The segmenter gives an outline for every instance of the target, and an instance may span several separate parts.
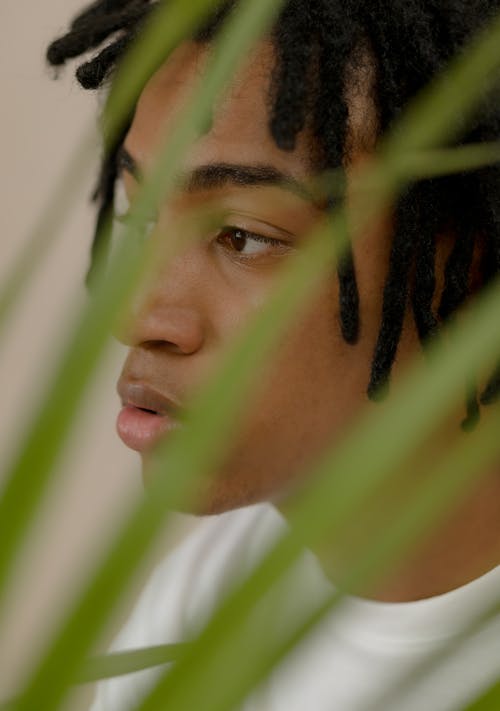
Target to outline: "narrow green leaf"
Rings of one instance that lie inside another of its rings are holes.
[[[499,680],[492,686],[479,698],[472,703],[464,707],[461,711],[498,711],[500,708],[500,671],[499,673]]]
[[[255,609],[261,607],[264,593],[268,593],[280,577],[276,567],[281,568],[285,558],[300,552],[292,533],[283,539],[266,557],[260,568],[230,596],[209,622],[198,640],[188,647],[176,666],[165,674],[156,687],[138,707],[136,711],[151,711],[164,705],[183,711],[203,705],[204,711],[229,711],[249,693],[290,650],[299,641],[342,601],[341,590],[377,579],[388,568],[407,554],[409,548],[419,542],[423,531],[428,534],[441,519],[477,482],[477,473],[495,460],[500,450],[498,435],[500,413],[495,413],[473,437],[464,437],[461,443],[439,463],[416,492],[408,492],[408,500],[388,517],[386,523],[339,582],[339,589],[304,620],[297,620],[295,625],[291,622],[280,639],[271,623],[279,614],[283,592],[271,598],[263,616],[255,615]],[[232,659],[242,659],[246,662],[227,676],[227,669]],[[351,518],[356,518],[356,510],[350,510]],[[272,628],[274,634],[265,634]]]
[[[1,539],[9,541],[0,558],[0,569],[3,574],[7,571],[41,491],[42,479],[44,484],[60,450],[60,441],[68,427],[68,412],[72,413],[88,376],[105,340],[105,332],[139,270],[140,256],[131,243],[127,247],[129,253],[120,252],[113,276],[102,280],[91,308],[87,310],[64,363],[62,374],[53,388],[50,399],[31,432],[28,442],[9,480],[0,508],[7,514],[4,519],[0,514]],[[16,708],[29,710],[39,704],[47,711],[58,706],[71,680],[103,625],[116,598],[125,591],[124,581],[129,578],[165,518],[164,497],[157,500],[150,496],[134,517],[123,545],[114,549],[110,566],[104,565],[99,577],[93,582],[44,659],[25,692],[16,703]],[[166,153],[162,153],[159,163],[174,152],[178,160],[169,162],[168,171],[158,170],[166,182],[173,175],[185,149],[195,137],[193,127],[202,129],[215,96],[225,85],[246,53],[263,32],[279,9],[279,4],[253,0],[243,4],[232,17],[215,46],[213,61],[206,74],[199,94],[180,119],[179,128],[171,139]],[[149,183],[138,200],[137,215],[144,217],[143,206],[150,203],[150,193],[164,195],[156,183]],[[59,412],[61,403],[67,407],[64,412]]]
[[[470,144],[456,148],[424,151],[415,154],[401,155],[399,169],[408,180],[415,180],[442,176],[476,170],[488,166],[500,163],[500,142],[479,144]]]
[[[173,0],[169,2],[162,0],[153,11],[144,28],[121,63],[110,91],[103,115],[103,131],[108,144],[112,144],[120,134],[146,82],[181,41],[189,36],[217,6],[221,4],[221,0],[191,0],[187,3],[180,0]]]
[[[126,556],[129,552],[124,544],[121,550],[118,546],[106,562],[111,566],[106,579],[106,571],[102,570],[99,577],[77,612],[82,612],[81,625],[88,624],[94,611],[90,603],[96,603],[96,610],[100,614],[118,593],[118,588],[127,577],[127,565],[133,566],[152,539],[157,525],[156,514],[160,515],[164,505],[170,501],[175,501],[173,494],[177,495],[182,490],[180,485],[171,483],[163,485],[159,483],[151,490],[159,497],[148,498],[147,504],[140,509],[122,538],[122,543],[132,543],[130,561]],[[48,689],[50,683],[60,684],[58,662],[63,668],[63,679],[65,657],[63,651],[72,654],[71,645],[80,647],[68,665],[75,664],[82,649],[88,643],[85,639],[86,630],[77,626],[74,615],[69,621],[60,638],[60,644],[56,643],[53,649],[56,653],[41,668],[39,677],[35,679],[24,699],[24,709],[30,708],[28,704],[29,693],[34,704],[38,698],[34,693],[37,689],[48,698],[52,698]],[[469,350],[458,368],[472,367],[480,362],[482,356]],[[186,453],[184,461],[180,456],[179,461],[181,465],[180,472],[190,472],[190,465],[196,454]],[[101,585],[106,581],[111,581],[112,588],[102,601],[90,593],[97,591],[106,593],[106,588]],[[208,426],[213,413],[206,410],[204,419],[200,416],[199,421]],[[171,440],[172,450],[174,446],[179,448],[180,437]],[[452,375],[457,378],[462,375],[459,368]],[[134,542],[132,533],[138,533],[138,540]],[[231,377],[227,377],[224,384],[227,390],[227,382],[231,382]],[[447,380],[447,387],[451,387],[451,381]],[[493,349],[493,343],[489,341],[489,346]],[[97,621],[94,631],[101,622]],[[152,514],[151,521],[146,514]],[[193,433],[197,433],[198,429],[193,428]]]
[[[464,48],[453,62],[448,70],[437,77],[411,106],[401,130],[394,131],[384,146],[387,153],[394,156],[436,146],[445,138],[449,141],[463,130],[467,120],[480,102],[499,79],[500,51],[500,14],[497,14],[491,23],[470,42],[469,46]]]
[[[107,135],[110,140],[118,135],[138,96],[147,79],[184,37],[188,36],[201,20],[219,4],[221,0],[193,0],[189,3],[179,2],[161,3],[145,29],[124,59],[110,93],[104,114],[104,122],[107,127]],[[9,314],[22,292],[58,234],[62,224],[70,213],[81,188],[81,176],[93,156],[94,135],[89,130],[81,140],[56,186],[52,196],[39,219],[33,234],[26,241],[26,246],[7,278],[0,293],[0,341]]]
[[[491,142],[490,143],[470,144],[452,148],[428,149],[400,153],[397,159],[392,159],[391,170],[399,181],[408,182],[438,177],[475,170],[500,163],[500,142]],[[326,195],[341,200],[345,194],[346,186],[346,177],[344,168],[331,171],[326,171],[322,176],[311,178],[309,187],[310,193],[320,200],[325,199]]]
[[[76,680],[76,684],[84,684],[108,678],[116,677],[176,661],[182,651],[184,644],[169,644],[92,657],[86,661]]]
[[[176,661],[186,644],[178,644],[160,645],[151,647],[101,655],[97,655],[88,659],[84,664],[80,672],[74,681],[74,684],[81,685],[130,674],[139,671],[152,668]],[[0,702],[0,711],[6,711],[13,708],[18,699]]]
[[[102,265],[92,299],[76,323],[74,332],[54,378],[26,436],[19,455],[6,476],[0,504],[0,539],[5,542],[0,549],[0,609],[3,588],[17,551],[28,532],[29,523],[59,459],[87,385],[108,340],[111,327],[123,303],[129,299],[138,280],[146,273],[154,255],[144,249],[138,236],[146,221],[173,184],[176,171],[187,149],[206,124],[214,100],[223,89],[267,22],[278,9],[279,4],[256,4],[252,11],[254,19],[235,14],[230,26],[236,28],[239,21],[242,29],[224,33],[214,47],[214,55],[201,84],[200,89],[186,108],[160,154],[151,176],[140,192],[131,215],[130,224],[113,264],[109,271]]]
[[[79,196],[81,188],[81,177],[92,159],[94,138],[88,131],[80,140],[63,173],[52,192],[50,199],[42,214],[37,221],[35,230],[26,240],[26,244],[16,262],[9,272],[0,292],[0,345],[9,315],[18,301],[23,290],[29,282],[53,243],[66,219],[74,207],[75,199]]]

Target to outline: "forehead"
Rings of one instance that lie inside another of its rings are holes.
[[[275,66],[275,52],[271,42],[263,41],[257,46],[234,76],[223,97],[216,103],[211,129],[194,144],[185,161],[186,168],[210,162],[227,163],[272,164],[278,169],[301,178],[311,173],[315,146],[311,131],[307,128],[298,135],[295,151],[283,151],[277,147],[269,129],[271,77]],[[192,42],[187,42],[179,46],[146,85],[139,99],[133,123],[126,139],[126,147],[145,168],[151,165],[163,136],[173,127],[201,78],[209,55],[209,47]]]

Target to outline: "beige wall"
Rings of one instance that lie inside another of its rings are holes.
[[[116,438],[113,426],[119,404],[113,388],[123,354],[119,349],[107,359],[105,372],[101,373],[61,469],[42,523],[37,527],[34,543],[18,574],[7,625],[2,626],[0,636],[0,699],[11,693],[28,649],[35,648],[48,622],[61,611],[69,590],[75,583],[92,551],[99,550],[105,531],[140,491],[137,460]],[[16,259],[85,128],[95,125],[96,99],[76,86],[71,67],[55,82],[51,71],[44,66],[44,51],[49,40],[63,29],[67,20],[82,4],[82,0],[51,0],[41,3],[24,3],[17,0],[3,0],[0,7],[1,155],[2,241],[1,246],[0,279],[4,277]],[[97,134],[92,157],[93,168],[83,175],[75,203],[49,257],[38,267],[37,274],[9,325],[6,342],[0,344],[0,465],[5,465],[14,448],[16,427],[29,413],[46,383],[43,364],[59,345],[69,313],[68,305],[84,300],[83,280],[94,216],[88,200],[98,156]]]

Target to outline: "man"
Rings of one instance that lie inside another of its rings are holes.
[[[118,434],[147,461],[153,446],[182,421],[182,404],[215,367],[222,348],[264,302],[284,263],[325,215],[327,205],[309,196],[308,181],[320,171],[344,165],[349,179],[374,150],[378,139],[398,117],[406,103],[458,52],[465,40],[499,10],[499,2],[350,2],[289,0],[271,33],[259,43],[236,74],[215,112],[212,127],[192,147],[183,166],[183,184],[158,212],[152,235],[174,234],[188,214],[209,203],[224,209],[225,219],[219,227],[177,254],[173,263],[157,278],[134,313],[124,338],[131,348],[118,385],[123,407],[118,419]],[[308,465],[367,408],[390,378],[396,382],[428,338],[500,269],[499,168],[492,168],[438,180],[419,181],[406,191],[391,214],[367,229],[337,269],[320,283],[312,298],[302,309],[259,383],[241,430],[211,488],[197,502],[196,513],[209,515],[153,576],[116,648],[144,646],[183,639],[194,620],[202,620],[225,588],[232,567],[250,568],[260,549],[285,524],[270,502],[281,508]],[[323,632],[275,676],[251,709],[360,709],[383,695],[385,685],[400,678],[458,630],[457,622],[498,591],[500,552],[500,472],[497,465],[424,547],[369,595],[380,602],[352,598],[353,609],[364,620],[361,628],[354,614]],[[203,71],[215,33],[233,4],[228,2],[191,40],[182,43],[146,84],[122,139],[105,161],[100,181],[101,219],[111,203],[130,202],[142,177],[153,165],[161,136],[173,125]],[[48,59],[55,66],[111,40],[76,74],[85,88],[97,88],[107,78],[152,7],[148,0],[101,1],[76,18],[69,33],[49,47]],[[490,632],[473,643],[483,651],[481,674],[471,672],[466,649],[436,681],[431,674],[414,696],[394,707],[407,710],[425,707],[445,711],[495,677],[500,653]],[[95,710],[131,708],[149,679],[103,685]],[[491,104],[468,127],[465,141],[484,141],[499,137],[500,109]],[[307,554],[303,560],[306,595],[322,594],[336,579]],[[468,398],[465,430],[477,421],[480,404],[493,404],[500,391],[498,374]],[[462,413],[457,411],[431,444],[436,455],[461,433]],[[460,675],[460,683],[443,683],[447,675]]]

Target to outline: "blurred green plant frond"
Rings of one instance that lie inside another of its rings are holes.
[[[471,373],[491,372],[500,358],[500,282],[492,282],[442,338],[431,344],[424,362],[417,362],[379,410],[368,410],[342,440],[327,448],[304,476],[304,483],[286,505],[287,533],[268,550],[257,568],[228,592],[199,634],[189,642],[92,658],[91,653],[172,511],[188,506],[225,460],[227,444],[241,427],[243,403],[250,403],[257,373],[262,374],[303,304],[371,221],[385,212],[411,181],[480,168],[500,162],[500,143],[449,147],[450,137],[459,135],[463,123],[498,78],[500,67],[500,17],[410,106],[357,179],[355,205],[340,204],[307,238],[301,250],[288,260],[265,303],[227,345],[211,378],[200,386],[187,407],[186,427],[172,434],[151,459],[147,476],[150,486],[114,538],[102,543],[102,556],[75,597],[60,626],[55,629],[9,709],[16,711],[54,711],[63,707],[73,686],[167,664],[137,711],[166,708],[178,711],[229,711],[237,706],[317,624],[342,603],[346,590],[373,588],[410,551],[418,548],[453,508],[471,492],[481,471],[499,461],[499,408],[491,408],[476,430],[454,442],[442,458],[430,463],[428,476],[405,489],[396,478],[403,467],[459,404]],[[57,477],[57,469],[86,394],[114,329],[160,264],[167,266],[176,250],[146,238],[148,218],[172,194],[186,153],[209,124],[214,103],[220,98],[236,70],[279,13],[282,3],[265,0],[244,0],[227,19],[215,41],[208,65],[174,129],[164,136],[155,166],[141,185],[111,257],[101,253],[88,303],[75,318],[65,346],[47,376],[47,388],[29,425],[21,433],[21,446],[2,477],[0,508],[0,616],[9,613],[2,604],[43,501]],[[184,37],[188,36],[219,3],[212,0],[161,3],[121,64],[102,117],[108,148],[120,133],[146,81]],[[307,545],[320,550],[330,540],[346,538],[354,521],[369,511],[372,497],[402,488],[382,526],[378,520],[342,570],[334,593],[284,625],[279,624],[288,575]],[[65,199],[49,205],[27,249],[0,292],[0,330],[51,245],[51,235],[61,226],[85,158],[79,149],[59,190]],[[322,176],[310,189],[344,195],[345,175],[339,172]],[[498,684],[466,710],[500,709]],[[477,620],[461,633],[465,638],[500,610],[477,610]],[[198,226],[214,216],[199,211],[190,217]],[[407,677],[409,686],[425,668]],[[111,218],[103,232],[111,231]]]

